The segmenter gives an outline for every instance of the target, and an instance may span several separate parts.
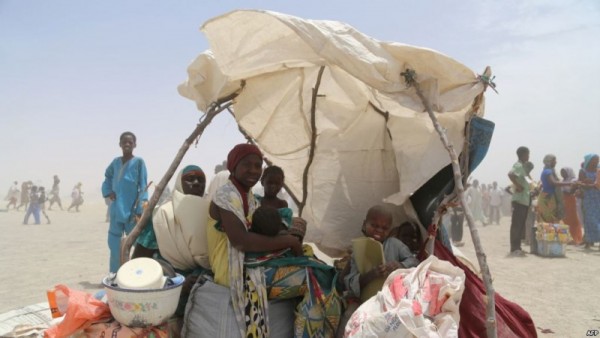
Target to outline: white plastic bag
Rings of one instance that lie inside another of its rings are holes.
[[[388,276],[381,291],[361,305],[354,313],[345,328],[345,336],[354,338],[363,337],[433,337],[458,337],[458,327],[460,319],[459,306],[464,288],[465,275],[463,271],[447,262],[439,260],[435,256],[431,256],[416,267],[408,269],[398,269]]]

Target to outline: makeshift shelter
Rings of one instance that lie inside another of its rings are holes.
[[[239,90],[232,107],[233,114],[239,126],[261,149],[268,160],[284,169],[288,190],[304,207],[302,216],[310,223],[306,239],[327,248],[342,249],[361,232],[356,226],[372,204],[383,201],[402,206],[414,192],[449,163],[450,159],[414,90],[408,88],[400,74],[408,68],[416,71],[422,88],[439,114],[439,119],[456,149],[463,149],[465,125],[472,115],[483,116],[483,109],[471,112],[472,102],[485,88],[475,73],[456,61],[432,50],[394,43],[379,42],[340,22],[305,20],[277,13],[260,11],[235,11],[207,22],[202,28],[210,43],[210,50],[201,54],[188,69],[189,79],[178,88],[182,95],[195,101],[200,111],[207,111],[212,103]],[[307,191],[303,190],[303,176],[308,166]]]
[[[183,152],[208,124],[215,114],[227,108],[233,115],[241,132],[260,147],[268,161],[283,168],[288,191],[295,199],[308,223],[306,240],[314,242],[330,254],[344,250],[352,239],[360,235],[360,225],[367,209],[382,201],[400,206],[404,217],[411,218],[426,226],[432,222],[432,216],[445,194],[451,193],[454,187],[449,155],[434,128],[434,124],[425,111],[424,98],[429,102],[451,145],[460,153],[464,169],[471,169],[485,156],[494,124],[479,118],[484,114],[483,93],[490,80],[485,76],[480,76],[451,58],[429,49],[375,40],[340,22],[308,20],[269,11],[235,11],[210,20],[201,29],[209,40],[210,50],[199,55],[188,68],[188,80],[178,87],[180,94],[196,102],[198,109],[207,113],[197,131],[184,143]],[[483,291],[476,289],[480,298],[464,299],[460,314],[466,321],[460,330],[466,336],[485,336]],[[505,308],[519,310],[518,322],[507,316],[497,318],[498,327],[508,327],[506,336],[536,336],[530,317],[518,305],[510,303]],[[423,97],[405,83],[401,73],[414,72]],[[463,313],[463,308],[481,313],[477,323],[469,323],[469,313]],[[475,120],[478,125],[483,133],[472,135]],[[477,139],[481,139],[476,145],[464,141]],[[169,169],[174,173],[177,163]],[[162,180],[159,189],[167,184]]]

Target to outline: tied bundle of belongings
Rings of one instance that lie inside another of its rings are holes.
[[[464,271],[446,261],[439,260],[436,256],[431,256],[416,267],[408,269],[399,269],[393,272],[388,276],[379,292],[364,303],[354,312],[345,328],[345,337],[351,338],[368,337],[394,338],[399,337],[458,337],[458,327],[460,320],[459,307],[464,290],[465,276]]]
[[[562,244],[568,243],[571,239],[568,225],[561,223],[538,223],[536,226],[536,239],[539,241],[558,242]]]
[[[541,256],[550,257],[564,257],[565,253],[566,245],[571,239],[568,226],[562,223],[538,223],[536,226],[537,254]]]

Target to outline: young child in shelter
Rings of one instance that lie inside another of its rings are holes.
[[[391,230],[390,237],[394,237],[402,241],[410,250],[413,254],[417,255],[421,249],[423,244],[423,240],[420,229],[418,224],[412,222],[406,221],[401,224],[397,227]]]
[[[386,277],[392,272],[400,268],[410,268],[418,265],[419,261],[412,252],[410,248],[397,238],[389,236],[391,231],[393,218],[391,211],[384,206],[380,205],[376,205],[369,209],[362,226],[362,231],[365,236],[372,238],[382,243],[386,263],[375,267],[362,275],[358,271],[355,254],[354,252],[350,261],[350,271],[344,280],[348,294],[346,298],[347,302],[347,307],[340,321],[336,337],[343,337],[344,329],[353,312],[360,306],[360,291],[372,281],[378,278]]]
[[[276,236],[282,234],[287,234],[287,227],[284,223],[278,209],[267,205],[262,205],[255,210],[252,219],[252,226],[251,231],[260,234],[268,236]]]
[[[277,166],[271,166],[264,169],[260,182],[264,189],[264,197],[256,196],[260,203],[261,207],[265,206],[275,208],[278,212],[285,226],[289,231],[288,233],[296,236],[303,239],[305,233],[305,229],[298,228],[292,224],[293,213],[292,209],[288,207],[287,201],[277,197],[283,187],[285,178],[283,169]],[[253,230],[255,227],[253,221]]]

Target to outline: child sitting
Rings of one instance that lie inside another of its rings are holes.
[[[389,236],[391,230],[393,217],[391,212],[383,206],[377,205],[368,210],[367,214],[362,226],[362,231],[365,236],[375,239],[383,244],[384,257],[386,263],[375,267],[364,274],[360,274],[357,267],[355,253],[353,253],[350,262],[350,271],[344,280],[348,294],[346,298],[347,302],[347,307],[341,319],[336,337],[343,337],[345,326],[352,314],[360,306],[360,296],[361,290],[367,286],[370,282],[382,277],[386,277],[395,270],[401,268],[407,268],[416,266],[420,263],[409,248],[397,238]]]
[[[394,237],[397,238],[405,244],[410,250],[414,255],[418,254],[421,249],[423,240],[420,229],[418,224],[412,222],[406,221],[399,226],[391,230],[390,237]]]
[[[283,187],[285,178],[282,168],[275,166],[270,166],[265,169],[261,178],[261,184],[264,188],[264,197],[257,196],[257,198],[260,202],[261,206],[269,206],[277,209],[285,226],[289,230],[289,234],[294,235],[301,239],[304,237],[305,227],[298,224],[293,224],[292,220],[293,218],[293,213],[292,209],[288,207],[287,201],[278,197],[278,195]]]
[[[287,228],[283,221],[278,209],[266,205],[262,205],[255,210],[252,217],[252,226],[251,231],[260,234],[268,236],[274,236],[287,233]]]

